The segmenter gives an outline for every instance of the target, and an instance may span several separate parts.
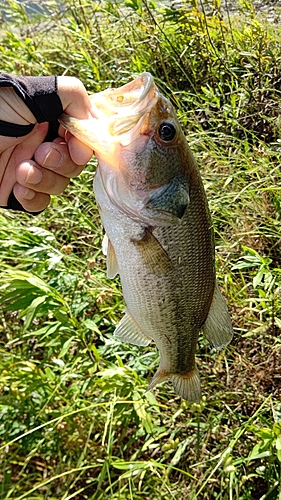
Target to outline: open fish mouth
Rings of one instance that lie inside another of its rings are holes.
[[[159,94],[151,73],[145,72],[134,80],[117,89],[107,89],[99,93],[90,96],[93,118],[86,120],[79,120],[62,113],[60,119],[60,123],[75,136],[80,140],[95,150],[96,153],[104,153],[113,154],[115,150],[117,141],[121,146],[126,146],[132,142],[138,137],[140,133],[145,133],[149,128],[149,121],[147,118],[151,110],[157,101]]]
[[[146,108],[147,105],[156,95],[157,90],[153,78],[151,74],[146,72],[142,74],[134,80],[117,89],[107,89],[104,91],[91,96],[91,101],[93,105],[93,112],[96,112],[96,116],[100,117],[103,115],[111,116],[117,114],[120,118],[137,115]]]

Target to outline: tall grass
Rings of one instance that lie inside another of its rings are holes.
[[[0,214],[1,304],[0,350],[0,498],[4,500],[160,499],[281,500],[281,395],[280,391],[281,271],[280,228],[281,206],[280,139],[280,26],[259,13],[251,2],[241,1],[235,11],[222,10],[218,1],[188,0],[179,7],[138,0],[121,2],[70,0],[59,5],[54,1],[46,2],[46,14],[27,15],[23,4],[10,0],[1,28],[0,61],[1,71],[38,75],[65,74],[79,76],[90,93],[125,83],[130,77],[143,71],[150,71],[164,94],[172,100],[202,172],[215,228],[217,251],[217,275],[233,317],[235,339],[227,349],[215,354],[204,339],[200,338],[197,356],[202,380],[203,397],[201,404],[189,404],[177,398],[168,384],[146,393],[148,381],[159,364],[155,347],[141,348],[121,343],[113,338],[114,327],[121,317],[124,305],[118,280],[107,280],[105,273],[105,261],[101,251],[102,229],[92,190],[95,159],[71,185],[64,196],[54,198],[50,207],[36,218],[4,211]],[[275,16],[278,22],[280,13],[276,7]]]

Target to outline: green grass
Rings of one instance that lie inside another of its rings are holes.
[[[228,349],[215,353],[201,336],[197,354],[202,384],[203,398],[201,404],[188,404],[177,397],[168,383],[159,387],[152,393],[145,390],[158,364],[158,354],[154,346],[139,348],[114,340],[113,331],[124,310],[120,283],[106,278],[104,258],[101,251],[102,229],[92,190],[95,159],[71,185],[63,196],[53,198],[51,206],[36,218],[5,211],[0,214],[1,306],[0,350],[0,498],[16,500],[104,500],[108,499],[173,500],[281,500],[281,340],[281,247],[280,90],[281,30],[278,22],[270,22],[248,2],[240,2],[236,14],[220,11],[219,2],[186,1],[186,6],[178,10],[139,0],[120,2],[69,0],[60,12],[55,1],[49,1],[47,16],[27,16],[22,6],[9,0],[9,20],[1,25],[1,71],[38,75],[65,74],[79,76],[90,93],[126,83],[131,75],[150,70],[164,94],[173,102],[192,149],[199,162],[212,214],[216,237],[218,281],[229,303],[236,336]]]

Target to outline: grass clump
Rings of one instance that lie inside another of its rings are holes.
[[[280,239],[281,195],[279,109],[281,44],[278,6],[270,20],[250,2],[240,2],[232,12],[215,1],[186,1],[178,8],[165,4],[136,0],[123,2],[47,1],[43,13],[27,13],[23,5],[9,0],[1,28],[1,71],[37,75],[62,73],[78,76],[91,93],[126,83],[130,76],[149,70],[164,94],[172,101],[200,166],[212,214],[217,246],[217,274],[233,317],[236,338],[228,348],[218,353],[212,351],[202,337],[198,357],[204,397],[199,405],[180,402],[168,384],[146,393],[147,385],[159,362],[154,347],[142,348],[122,344],[113,338],[114,327],[121,317],[124,306],[118,280],[110,281],[105,277],[105,261],[101,251],[102,229],[92,190],[95,161],[72,183],[63,197],[54,198],[50,207],[36,218],[8,212],[0,213],[1,305],[0,351],[0,499],[39,500],[159,499],[280,500],[281,401],[279,368],[281,360],[281,251]]]

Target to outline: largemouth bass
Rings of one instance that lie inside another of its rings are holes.
[[[180,396],[190,402],[199,401],[201,397],[200,380],[195,360],[195,353],[200,329],[215,348],[221,348],[231,341],[233,333],[232,326],[226,303],[217,285],[215,274],[214,238],[211,219],[204,189],[198,168],[171,104],[159,91],[150,73],[143,73],[138,78],[118,89],[109,89],[91,96],[95,118],[85,121],[62,115],[61,122],[71,133],[93,149],[98,159],[98,167],[94,181],[94,190],[101,217],[107,236],[107,275],[113,279],[119,272],[127,310],[115,331],[115,336],[123,341],[144,347],[154,340],[160,354],[160,365],[149,386],[150,390],[159,383],[169,379]]]

